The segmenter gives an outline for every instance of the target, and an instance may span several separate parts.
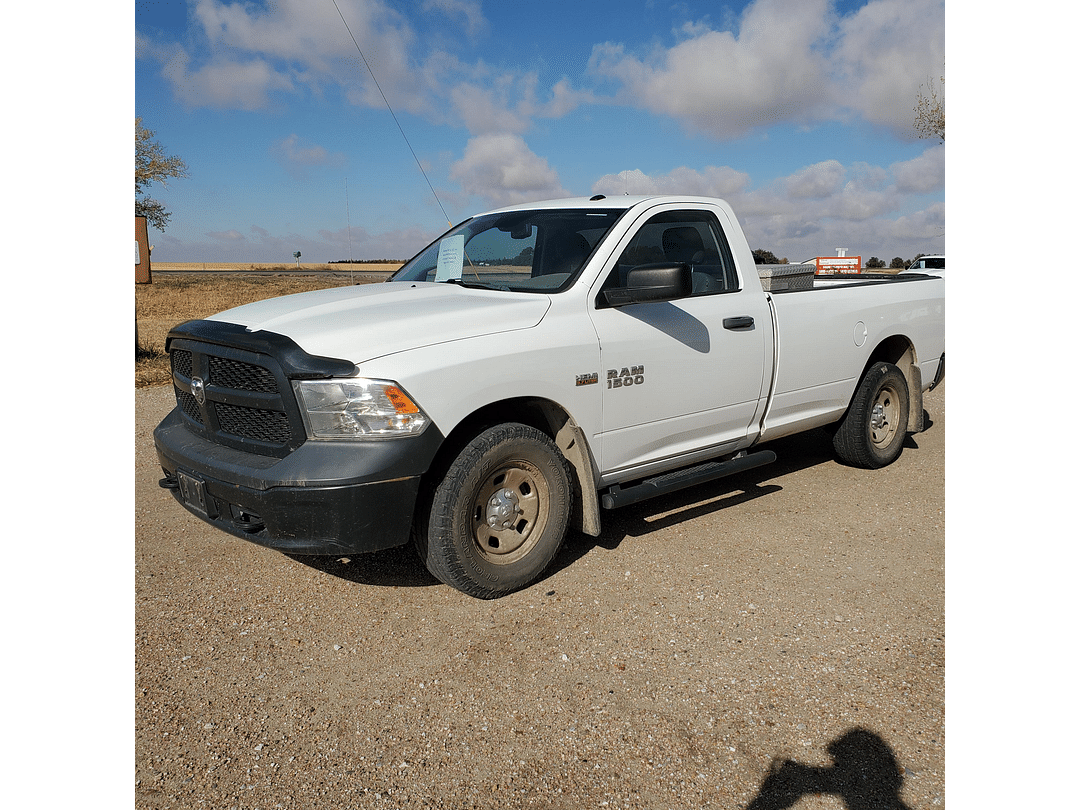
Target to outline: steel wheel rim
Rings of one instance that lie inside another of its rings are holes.
[[[542,536],[547,523],[546,504],[550,495],[547,481],[536,467],[526,461],[514,461],[501,466],[486,476],[475,497],[472,510],[473,529],[472,534],[476,548],[484,559],[495,564],[510,564],[527,555]]]
[[[880,390],[875,398],[871,409],[870,424],[870,440],[876,448],[884,448],[890,445],[896,435],[899,428],[899,421],[901,408],[898,391],[892,386],[886,385]]]

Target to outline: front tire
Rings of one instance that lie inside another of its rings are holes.
[[[841,461],[856,467],[875,469],[889,465],[900,456],[907,431],[910,402],[906,378],[899,368],[889,363],[878,362],[869,369],[860,384],[844,417],[839,424],[833,439],[834,450]]]
[[[433,490],[427,515],[420,515],[414,536],[417,549],[430,572],[443,582],[477,598],[495,598],[527,586],[542,574],[559,550],[567,528],[571,501],[570,477],[564,457],[547,435],[525,424],[506,423],[485,430],[466,445]]]

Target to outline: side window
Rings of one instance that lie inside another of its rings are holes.
[[[657,214],[643,225],[623,252],[602,289],[626,286],[627,273],[636,266],[658,263],[687,263],[691,267],[694,297],[736,291],[738,283],[731,254],[719,224],[714,215],[706,211],[674,211]]]

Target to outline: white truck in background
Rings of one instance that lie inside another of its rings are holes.
[[[942,276],[945,268],[945,255],[927,255],[918,258],[901,273],[918,273]]]
[[[440,580],[478,598],[493,598],[527,586],[545,572],[569,528],[599,536],[603,511],[774,461],[769,440],[828,425],[841,461],[870,469],[890,464],[900,455],[906,434],[923,430],[922,395],[944,375],[944,281],[927,275],[797,277],[801,268],[768,268],[763,284],[734,211],[722,200],[694,197],[598,197],[517,205],[470,218],[434,241],[383,284],[334,288],[258,302],[175,327],[168,338],[177,406],[154,432],[165,486],[188,511],[231,534],[286,553],[346,555],[414,543],[427,568]]]

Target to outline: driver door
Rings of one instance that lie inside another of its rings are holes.
[[[598,443],[603,481],[623,480],[687,463],[686,454],[715,455],[740,449],[759,416],[767,394],[766,353],[772,350],[771,316],[766,298],[756,286],[744,289],[723,231],[723,211],[703,206],[662,206],[643,213],[640,226],[630,229],[615,252],[611,267],[601,273],[591,303],[591,316],[601,344],[603,419]],[[658,263],[689,263],[693,280],[693,294],[680,300],[609,306],[602,292],[625,284],[628,270],[638,265]]]

